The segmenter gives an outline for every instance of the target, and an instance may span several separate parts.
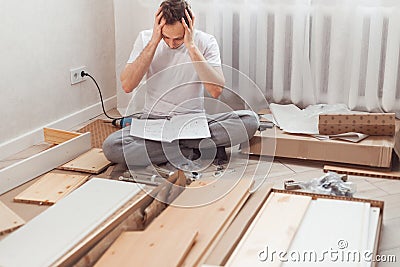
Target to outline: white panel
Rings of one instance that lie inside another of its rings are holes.
[[[274,56],[273,65],[273,97],[276,102],[280,102],[284,96],[284,76],[285,54],[285,44],[286,16],[283,10],[285,9],[281,6],[276,8],[274,14],[275,14],[274,21],[274,53],[273,58]]]
[[[376,110],[380,106],[378,96],[379,85],[380,61],[381,55],[382,37],[383,21],[383,17],[381,13],[377,7],[369,8],[370,18],[370,31],[368,49],[368,61],[367,65],[366,86],[365,92],[366,102],[365,104],[368,111]]]
[[[373,253],[376,242],[378,225],[380,213],[380,208],[372,207],[370,211],[369,225],[368,232],[368,238],[366,246],[366,251],[372,251]]]
[[[303,253],[307,251],[314,252],[318,255],[318,260],[325,256],[325,261],[322,262],[304,261],[297,262],[295,266],[353,266],[361,266],[359,262],[345,261],[330,261],[330,254],[322,254],[326,251],[338,251],[338,256],[343,251],[358,251],[362,252],[365,245],[363,242],[363,235],[369,226],[370,203],[365,203],[336,200],[322,199],[318,199],[311,202],[308,210],[305,215],[303,220],[291,245],[289,251]],[[294,262],[288,261],[281,266],[292,266]],[[342,249],[341,250],[340,245],[348,245]]]
[[[71,160],[90,149],[91,145],[90,133],[86,133],[44,151],[29,158],[23,160],[0,170],[0,195],[12,189],[37,177]]]
[[[0,266],[6,267],[27,266],[49,266],[71,249],[81,240],[141,190],[137,184],[94,178],[51,207],[33,219],[24,226],[10,235],[0,242]]]
[[[399,59],[400,30],[400,13],[398,8],[392,13],[390,14],[389,19],[388,25],[387,44],[384,80],[383,87],[382,104],[383,108],[387,111],[391,111],[395,109],[395,108],[399,109],[399,106],[395,106],[397,80]]]

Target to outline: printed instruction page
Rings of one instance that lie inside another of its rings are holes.
[[[195,114],[189,114],[173,116],[172,118],[168,119],[132,119],[130,131],[130,135],[150,140],[168,142],[180,139],[198,139],[211,137],[206,116],[204,113],[197,113]]]

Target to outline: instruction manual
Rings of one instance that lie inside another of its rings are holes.
[[[205,113],[197,113],[195,114],[176,115],[168,119],[132,119],[130,131],[130,135],[141,138],[150,140],[166,142],[170,142],[181,139],[199,139],[211,137],[207,119]]]

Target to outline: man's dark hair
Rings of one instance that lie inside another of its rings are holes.
[[[167,0],[162,2],[160,6],[162,7],[163,17],[166,21],[166,24],[175,24],[176,21],[180,22],[183,17],[185,21],[188,26],[189,26],[188,18],[187,18],[185,14],[185,10],[186,8],[188,12],[191,19],[192,15],[189,9],[190,7],[186,0]]]

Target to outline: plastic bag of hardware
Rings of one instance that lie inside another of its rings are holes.
[[[335,172],[329,172],[321,177],[315,178],[308,182],[300,182],[299,185],[302,189],[314,192],[315,193],[331,195],[340,196],[352,197],[356,191],[356,185],[351,182],[347,182],[347,179],[342,179],[347,176],[340,175]]]

